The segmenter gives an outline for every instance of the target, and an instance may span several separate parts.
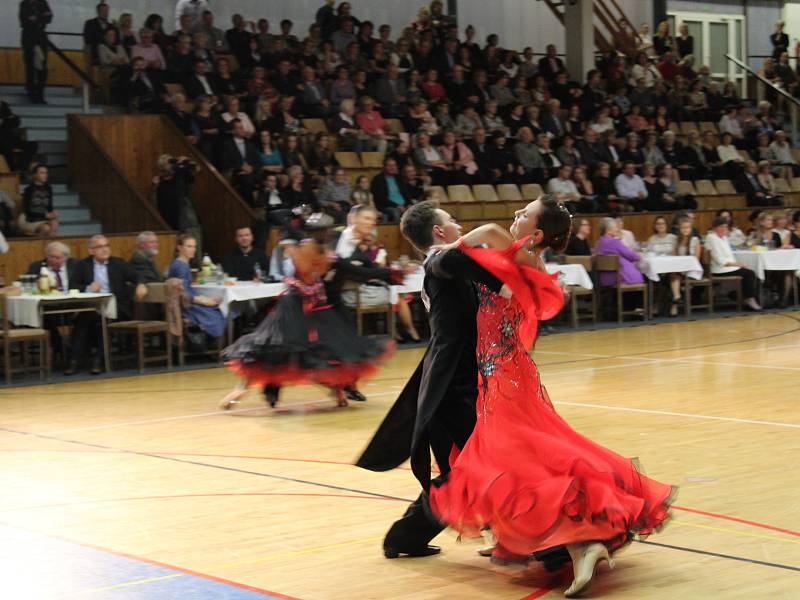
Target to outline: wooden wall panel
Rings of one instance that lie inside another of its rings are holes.
[[[206,160],[204,156],[187,142],[174,125],[161,115],[76,115],[71,117],[80,122],[126,175],[135,191],[142,197],[147,198],[150,194],[158,157],[163,154],[189,157],[201,166],[191,192],[205,231],[204,248],[217,260],[232,250],[235,227],[252,224],[255,217],[251,209],[238,195],[223,176]],[[80,158],[70,156],[70,163]]]
[[[0,255],[0,263],[5,267],[2,275],[7,283],[14,280],[21,274],[26,271],[31,262],[42,259],[45,246],[51,239],[40,239],[16,238],[9,240],[10,252],[4,255]],[[167,268],[173,259],[176,240],[177,235],[173,232],[158,232],[159,246],[159,253],[155,261],[161,271]],[[136,234],[107,234],[111,247],[113,255],[129,260],[136,246]],[[57,239],[70,247],[72,257],[80,259],[88,256],[88,238],[82,237],[58,237]]]
[[[25,71],[23,57],[21,48],[0,48],[0,83],[6,84],[25,85]],[[48,54],[48,75],[47,84],[52,85],[66,85],[81,86],[82,82],[78,76],[56,55],[51,50]],[[82,50],[67,50],[63,52],[80,68],[85,71],[87,67],[86,56]]]

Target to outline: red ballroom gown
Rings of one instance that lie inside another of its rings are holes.
[[[524,555],[565,544],[602,540],[613,551],[632,539],[633,535],[644,536],[660,528],[667,518],[675,488],[648,478],[639,471],[635,462],[597,444],[573,430],[555,411],[528,351],[535,340],[538,321],[554,317],[564,304],[562,291],[549,274],[513,262],[513,254],[525,240],[520,240],[507,251],[462,247],[464,252],[504,282],[514,291],[510,301],[479,286],[478,343],[479,388],[476,429],[459,455],[454,448],[449,479],[439,487],[430,488],[431,507],[439,519],[464,535],[478,535],[482,528],[490,527],[500,546],[515,554]]]

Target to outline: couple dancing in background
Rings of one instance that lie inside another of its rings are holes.
[[[448,525],[464,535],[480,536],[483,531],[493,542],[491,554],[496,563],[542,561],[548,570],[557,570],[571,559],[575,578],[564,594],[572,598],[586,591],[598,562],[605,559],[613,567],[612,554],[636,536],[645,536],[658,529],[668,517],[675,489],[641,475],[635,463],[577,434],[555,411],[528,352],[536,339],[538,322],[557,315],[564,303],[563,291],[545,270],[542,254],[549,247],[557,252],[563,250],[569,237],[571,217],[566,209],[548,195],[517,211],[510,232],[490,223],[460,237],[461,228],[451,216],[427,201],[408,209],[401,222],[402,234],[426,256],[423,298],[430,311],[431,339],[426,355],[356,464],[376,472],[396,468],[408,459],[423,491],[384,537],[384,553],[387,558],[430,556],[441,551],[428,543]],[[431,450],[441,475],[431,479]]]

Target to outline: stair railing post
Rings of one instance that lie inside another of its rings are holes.
[[[87,82],[83,81],[82,86],[83,113],[88,115],[90,108],[90,88]]]
[[[800,139],[798,139],[798,108],[796,104],[789,102],[790,111],[791,131],[791,137],[792,143],[796,148],[800,143]]]

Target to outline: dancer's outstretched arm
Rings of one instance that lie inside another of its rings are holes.
[[[488,223],[472,230],[463,236],[460,241],[465,245],[471,247],[483,246],[484,245],[495,249],[504,250],[510,247],[514,241],[510,233],[505,229],[494,223]]]

